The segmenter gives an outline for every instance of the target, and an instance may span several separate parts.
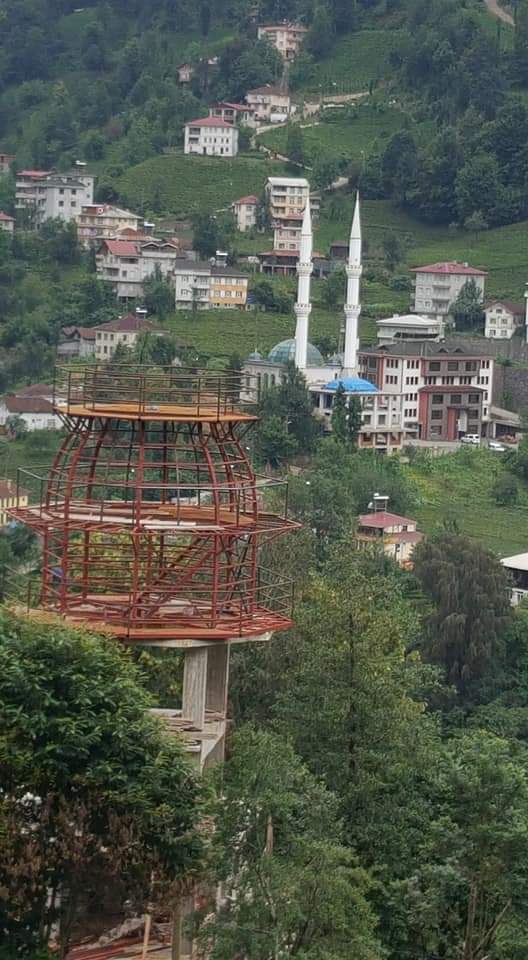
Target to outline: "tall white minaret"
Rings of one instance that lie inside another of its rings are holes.
[[[295,347],[295,364],[298,369],[303,370],[307,367],[308,328],[311,309],[310,295],[311,277],[313,268],[312,259],[312,250],[313,242],[311,218],[310,201],[308,196],[304,212],[301,234],[299,259],[297,267],[298,283],[297,301],[294,307],[296,318]]]
[[[350,237],[349,254],[348,263],[346,268],[347,280],[347,292],[344,310],[345,314],[345,336],[344,341],[343,376],[349,376],[357,372],[357,359],[359,343],[358,336],[358,323],[361,310],[360,297],[360,280],[362,273],[362,244],[359,193],[357,195]]]

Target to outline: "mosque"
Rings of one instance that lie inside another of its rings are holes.
[[[297,298],[294,308],[296,319],[295,337],[276,344],[265,358],[257,350],[249,356],[244,364],[243,371],[249,382],[257,381],[262,389],[279,384],[287,363],[293,361],[304,376],[313,400],[314,414],[324,420],[329,431],[333,401],[338,387],[342,384],[347,398],[355,397],[360,401],[362,409],[362,426],[358,440],[358,447],[390,453],[401,448],[404,440],[403,409],[403,398],[401,394],[388,394],[378,389],[374,384],[358,375],[358,324],[361,311],[360,296],[360,283],[362,272],[362,240],[359,196],[357,196],[351,230],[348,260],[346,268],[347,280],[344,313],[344,352],[325,360],[319,350],[309,342],[309,322],[311,311],[311,287],[313,235],[309,200],[304,210],[299,257],[297,268],[298,280]]]

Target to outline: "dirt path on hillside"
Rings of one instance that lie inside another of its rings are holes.
[[[490,13],[498,19],[514,27],[514,19],[512,15],[501,6],[498,0],[485,0],[486,7]]]

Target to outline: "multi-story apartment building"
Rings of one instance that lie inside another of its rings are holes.
[[[455,440],[467,432],[483,435],[488,432],[491,415],[494,363],[493,358],[469,344],[455,340],[439,342],[396,342],[359,352],[360,374],[375,384],[385,394],[403,396],[403,423],[408,436],[424,440]]]
[[[285,61],[292,61],[298,54],[307,32],[307,27],[299,23],[286,22],[262,25],[258,27],[258,39],[267,39],[278,51]]]
[[[270,85],[265,85],[246,92],[245,96],[248,106],[252,112],[255,123],[281,123],[286,121],[293,112],[290,95],[278,86]]]
[[[82,206],[93,203],[94,177],[81,171],[61,174],[45,171],[25,170],[16,175],[16,204],[19,209],[24,209],[30,212],[33,218],[33,224],[38,228],[46,219],[57,218],[66,221],[79,221]]]
[[[484,290],[487,273],[468,264],[455,262],[442,262],[415,268],[411,271],[415,274],[415,286],[413,310],[419,314],[447,315],[462,289],[468,281],[474,281],[481,295],[481,299],[484,300]]]
[[[314,414],[325,422],[327,431],[331,429],[332,409],[338,384],[343,384],[347,399],[354,398],[360,402],[362,414],[362,422],[358,438],[358,448],[369,449],[388,454],[401,449],[405,436],[403,425],[403,399],[402,395],[383,393],[371,382],[359,377],[350,378],[338,378],[323,385],[314,383],[309,386],[314,408]]]
[[[45,181],[46,178],[51,175],[51,171],[26,169],[16,173],[16,198],[15,202],[18,209],[31,211],[35,209],[37,205],[37,185]]]
[[[274,237],[273,250],[283,250],[298,251],[300,248],[300,243],[302,224],[302,214],[291,214],[274,221]]]
[[[123,230],[132,230],[137,232],[143,223],[143,219],[132,212],[107,204],[88,204],[81,207],[77,230],[80,244],[85,247],[94,246],[104,239],[115,239]]]
[[[120,240],[103,240],[96,254],[96,265],[97,275],[103,280],[112,283],[117,299],[124,300],[140,297],[144,294],[143,284],[145,280],[152,277],[158,272],[164,277],[171,277],[180,252],[179,246],[172,241],[149,238],[140,241]]]
[[[308,180],[298,177],[273,177],[268,178],[265,189],[271,221],[282,220],[293,215],[302,216],[308,198],[310,194],[310,186]]]
[[[0,175],[8,173],[17,156],[4,153],[0,153]]]
[[[254,126],[255,122],[255,111],[254,107],[247,104],[240,104],[228,102],[219,102],[209,107],[209,116],[213,118],[220,119],[233,125],[240,124],[247,126]]]
[[[236,126],[221,119],[210,116],[185,124],[184,153],[229,158],[235,157],[238,152],[238,142],[239,132]]]
[[[240,232],[245,232],[254,228],[257,226],[257,213],[259,201],[255,195],[250,195],[240,198],[232,204],[232,209],[236,220],[237,228]]]
[[[518,328],[523,325],[525,317],[525,312],[524,305],[502,300],[504,301],[496,301],[488,304],[485,310],[485,337],[492,339],[511,339]]]
[[[93,328],[95,332],[95,357],[99,360],[105,360],[111,357],[119,345],[133,349],[139,336],[145,334],[160,335],[164,332],[158,328],[151,322],[133,313],[127,315]]]
[[[247,306],[248,275],[225,266],[213,266],[208,262],[181,260],[176,263],[174,270],[175,304],[177,309],[208,309],[212,308],[243,309]]]

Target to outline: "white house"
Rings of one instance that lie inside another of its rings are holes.
[[[15,185],[16,193],[15,205],[19,209],[34,210],[37,205],[37,185],[45,181],[46,177],[50,176],[51,171],[41,170],[26,169],[17,172]]]
[[[236,220],[237,228],[240,232],[245,232],[256,227],[257,223],[257,212],[259,200],[254,194],[240,198],[232,204],[232,209]]]
[[[524,306],[510,301],[494,301],[487,305],[485,311],[485,335],[488,338],[499,339],[511,339],[516,331],[524,323]]]
[[[285,122],[293,111],[290,95],[279,87],[272,85],[264,85],[247,92],[245,96],[246,102],[253,112],[255,122],[272,123],[278,123]]]
[[[4,396],[0,400],[0,426],[5,427],[7,421],[10,416],[20,417],[24,422],[28,431],[43,430],[54,430],[62,428],[62,422],[54,411],[52,400],[53,396],[53,388],[46,384],[35,384],[26,388],[22,388],[15,393]]]
[[[0,230],[13,235],[15,222],[14,218],[8,215],[0,210]]]
[[[298,251],[300,248],[300,244],[302,224],[302,214],[287,214],[280,219],[275,219],[273,227],[274,232],[273,250],[283,250]]]
[[[143,218],[133,212],[108,204],[88,204],[81,207],[80,214],[78,220],[77,231],[80,244],[85,247],[89,247],[103,240],[116,238],[122,231],[129,230],[138,232],[143,223]]]
[[[484,296],[485,280],[487,276],[487,272],[472,267],[467,263],[455,262],[441,262],[413,269],[415,276],[415,290],[413,310],[419,314],[447,315],[462,289],[468,281],[474,280],[483,302]]]
[[[396,314],[389,318],[380,319],[376,323],[378,344],[389,343],[395,340],[441,340],[445,332],[445,321],[441,318],[427,318],[416,314],[400,315]]]
[[[48,177],[36,186],[36,195],[35,222],[37,226],[48,219],[57,218],[66,222],[76,221],[80,218],[82,206],[93,201],[93,177],[91,184],[86,185],[81,179],[58,176]]]
[[[96,254],[96,265],[97,275],[102,279],[113,284],[117,299],[140,298],[144,293],[143,286],[144,281],[159,272],[163,277],[170,277],[180,253],[179,246],[173,241],[149,238],[140,241],[120,240],[103,240]]]
[[[177,309],[209,309],[213,308],[236,309],[245,309],[247,304],[248,282],[248,275],[226,266],[214,266],[206,261],[179,260],[174,267],[175,305]]]
[[[184,153],[229,158],[235,157],[238,152],[238,142],[239,132],[236,126],[223,120],[212,117],[208,117],[187,123],[185,127]]]
[[[133,313],[129,314],[93,328],[95,332],[95,356],[97,360],[105,360],[111,357],[120,344],[128,348],[133,348],[139,336],[146,333],[158,336],[164,332],[147,320]]]
[[[528,597],[528,553],[524,553],[501,559],[500,561],[503,566],[509,573],[512,581],[510,598],[512,606],[516,606]]]
[[[258,27],[258,39],[267,39],[278,51],[285,61],[292,61],[298,54],[307,32],[307,27],[299,23],[289,22],[284,21],[279,23],[269,24],[262,25]]]

